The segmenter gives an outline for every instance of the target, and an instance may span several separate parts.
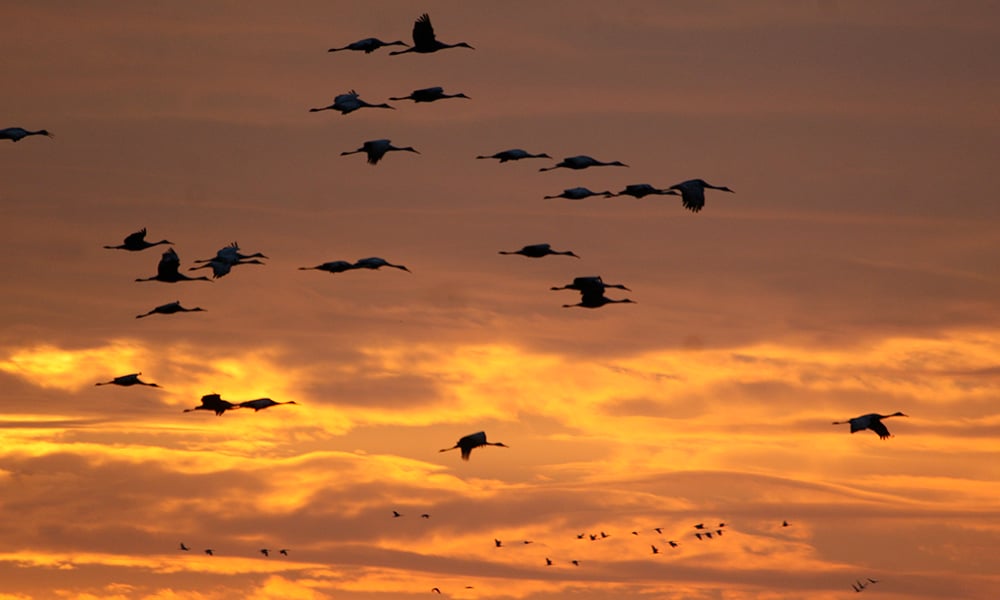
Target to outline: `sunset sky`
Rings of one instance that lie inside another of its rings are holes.
[[[576,599],[819,600],[853,597],[852,583],[876,579],[862,593],[889,600],[1000,598],[1000,51],[1000,3],[909,0],[651,1],[218,2],[4,2],[2,128],[48,129],[54,136],[0,142],[0,249],[0,599]],[[231,242],[270,258],[210,282],[145,282],[168,246],[179,254],[184,272]],[[616,192],[636,182],[666,187],[696,177],[736,192],[708,192],[704,211],[688,212],[676,196],[542,199],[576,186]],[[429,54],[326,52],[365,37],[411,42],[412,22],[426,11],[441,41],[473,45]],[[390,102],[396,109],[309,113],[351,89],[373,104],[432,85],[471,97],[430,103]],[[550,288],[589,274],[629,287],[606,295],[636,303],[567,309],[580,295]],[[297,403],[260,411],[184,412],[212,392],[234,402],[264,397]],[[376,255],[411,269],[330,273],[299,268]],[[896,410],[887,440],[831,422]],[[376,167],[344,153],[380,137],[420,153],[391,152]],[[480,429],[509,448],[476,448],[469,462],[439,450]],[[630,166],[538,172],[565,157],[581,154]],[[103,249],[146,226],[149,240],[172,242],[139,252]],[[542,242],[580,255],[530,258],[497,254]],[[502,163],[475,158],[511,148],[554,157]],[[134,318],[175,299],[205,312]],[[135,371],[158,388],[93,385]],[[724,534],[696,539],[697,522]]]

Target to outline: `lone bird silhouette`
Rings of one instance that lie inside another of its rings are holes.
[[[595,192],[585,187],[575,187],[566,189],[558,195],[549,195],[542,197],[546,199],[563,198],[571,200],[579,200],[594,196],[610,197],[614,195],[609,191]]]
[[[681,194],[683,206],[693,212],[698,212],[705,206],[705,189],[713,189],[727,192],[734,193],[730,188],[723,186],[715,186],[706,182],[701,179],[692,179],[670,186],[669,190],[678,190]]]
[[[106,249],[118,249],[130,251],[140,251],[160,244],[170,245],[174,243],[164,239],[157,242],[147,242],[145,239],[147,232],[146,227],[140,230],[132,233],[125,237],[122,244],[116,246],[106,245],[103,247]]]
[[[8,139],[13,142],[17,142],[29,136],[38,135],[46,136],[51,138],[55,136],[45,129],[32,131],[19,127],[9,127],[11,128],[0,129],[0,140]]]
[[[140,385],[152,387],[161,387],[154,383],[148,383],[144,382],[139,379],[141,372],[120,376],[114,377],[112,381],[95,383],[96,386],[107,385],[111,384],[126,387],[134,385]]]
[[[501,163],[531,158],[544,158],[551,159],[550,155],[545,153],[533,154],[521,149],[510,149],[504,151],[498,152],[492,155],[480,155],[475,158],[480,159],[497,159]]]
[[[161,314],[168,315],[180,312],[202,312],[206,310],[199,307],[190,308],[190,309],[182,307],[179,300],[174,302],[165,304],[158,306],[146,313],[138,315],[134,318],[144,318],[154,314]]]
[[[872,413],[853,418],[846,421],[841,421],[833,422],[833,424],[850,424],[850,431],[852,434],[865,429],[869,429],[876,433],[882,439],[886,439],[892,436],[886,427],[881,421],[883,419],[896,416],[909,416],[901,412],[897,412],[889,415],[884,415]]]
[[[480,431],[472,434],[467,435],[461,438],[453,447],[442,449],[438,452],[444,452],[459,448],[461,451],[461,456],[462,460],[468,461],[472,450],[478,447],[490,445],[492,446],[507,447],[504,443],[498,442],[488,442],[484,431]]]
[[[327,52],[334,52],[347,50],[352,51],[362,51],[367,54],[369,54],[382,47],[395,45],[408,46],[405,42],[400,41],[386,42],[374,37],[368,37],[338,48],[330,48]]]
[[[238,406],[244,408],[252,408],[256,412],[273,406],[285,404],[298,404],[294,401],[277,402],[269,398],[258,398],[260,399],[251,400],[238,403]]]
[[[377,140],[371,140],[364,142],[361,148],[353,151],[347,151],[341,152],[341,156],[364,152],[367,156],[367,162],[372,165],[376,165],[385,155],[389,151],[406,151],[419,154],[419,152],[412,147],[394,147],[389,139],[379,139]]]
[[[179,272],[180,262],[178,255],[173,248],[169,248],[166,252],[163,253],[157,267],[157,275],[146,278],[138,278],[134,281],[140,282],[149,281],[157,281],[169,283],[174,283],[182,281],[198,281],[196,280],[212,281],[207,277],[189,277]]]
[[[444,43],[437,40],[429,15],[425,13],[415,21],[412,32],[413,45],[403,50],[390,52],[390,55],[396,55],[413,52],[418,53],[430,53],[446,49],[460,47],[475,49],[466,42],[461,42],[453,44]]]
[[[202,396],[200,405],[190,409],[186,409],[182,412],[191,412],[199,410],[206,410],[214,412],[217,416],[221,416],[225,411],[239,408],[239,406],[228,401],[221,399],[220,394],[211,394]]]
[[[368,257],[357,260],[352,267],[358,269],[367,269],[376,270],[385,267],[396,268],[407,272],[411,272],[406,266],[390,263],[384,259],[379,257]]]
[[[179,546],[180,550],[185,551],[190,551],[190,548],[186,546],[182,541]]]
[[[550,244],[546,243],[527,245],[516,251],[498,251],[499,254],[507,255],[516,254],[532,258],[540,258],[549,255],[564,255],[581,258],[571,251],[556,251],[552,249]]]
[[[680,195],[678,191],[671,189],[658,189],[649,184],[634,184],[628,185],[621,191],[611,195],[615,197],[626,195],[638,198],[642,198],[649,195]]]
[[[269,549],[265,548],[263,548],[259,550],[260,553],[266,557],[268,557],[270,552]]]
[[[395,108],[385,103],[379,104],[372,104],[360,99],[359,95],[355,90],[350,90],[349,92],[337,95],[332,104],[324,107],[314,108],[309,109],[309,112],[318,112],[326,110],[335,110],[341,112],[342,116],[363,108],[376,108],[393,109]]]
[[[469,97],[463,93],[451,94],[445,94],[443,87],[432,87],[415,90],[408,96],[398,97],[390,97],[389,100],[398,101],[410,99],[416,103],[424,103],[431,102],[443,99],[458,98],[469,99]]]
[[[627,167],[629,166],[619,161],[603,162],[586,155],[579,155],[565,158],[560,162],[553,166],[549,167],[540,168],[539,171],[547,171],[559,168],[566,168],[578,170],[596,166],[618,166]]]

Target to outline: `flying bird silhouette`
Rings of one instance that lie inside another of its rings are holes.
[[[501,163],[531,158],[544,158],[551,159],[550,155],[546,153],[533,154],[521,149],[510,149],[504,151],[498,152],[492,155],[480,155],[475,158],[480,159],[497,159]]]
[[[445,94],[443,87],[438,86],[414,90],[410,95],[401,97],[390,97],[389,100],[398,101],[410,99],[416,103],[424,103],[431,102],[443,99],[458,98],[469,99],[469,97],[463,93],[451,94]]]
[[[144,382],[139,379],[141,372],[120,376],[114,377],[112,381],[95,383],[96,386],[107,385],[115,385],[127,387],[134,385],[140,385],[152,387],[161,387],[154,383],[148,383]]]
[[[889,415],[884,415],[872,413],[853,418],[846,421],[841,421],[833,422],[833,424],[850,424],[850,432],[852,433],[866,429],[870,429],[878,435],[882,439],[886,439],[892,436],[886,427],[881,421],[883,419],[896,416],[909,416],[901,412],[897,412]]]
[[[408,46],[405,42],[400,41],[386,42],[374,37],[370,37],[359,40],[338,48],[330,48],[327,52],[334,52],[347,50],[352,51],[362,51],[367,54],[369,54],[382,47],[395,45]]]
[[[225,411],[239,408],[239,406],[228,401],[221,399],[220,394],[210,394],[202,396],[201,401],[201,405],[188,409],[184,409],[184,413],[200,410],[206,410],[214,412],[217,416],[221,416]]]
[[[209,555],[210,556],[214,556],[214,552],[213,549],[209,548],[204,550],[205,554]]]
[[[270,258],[259,252],[251,254],[243,254],[240,247],[237,242],[233,242],[222,248],[220,248],[212,258],[206,259],[199,259],[192,262],[198,263],[208,263],[214,261],[219,261],[231,263],[235,263],[242,260],[248,260],[258,258]]]
[[[372,165],[376,165],[385,155],[389,151],[406,151],[419,154],[419,152],[412,147],[394,147],[389,139],[379,139],[377,140],[371,140],[364,142],[361,148],[353,151],[347,151],[341,152],[341,156],[364,152],[367,156],[367,162]]]
[[[314,267],[299,267],[299,270],[320,270],[332,273],[339,273],[356,268],[354,264],[350,262],[341,260],[332,261],[321,264]]]
[[[549,288],[554,291],[563,290],[575,290],[581,292],[583,295],[597,293],[603,294],[604,290],[608,288],[614,288],[627,291],[631,291],[629,288],[621,284],[608,284],[604,282],[600,276],[582,276],[573,278],[572,283],[558,287]]]
[[[516,254],[532,258],[540,258],[549,255],[564,255],[581,258],[571,251],[556,251],[552,249],[550,244],[546,243],[535,244],[527,245],[516,251],[498,251],[499,254],[507,255]]]
[[[579,200],[594,196],[612,197],[612,192],[608,191],[595,192],[585,187],[575,187],[566,189],[559,194],[553,195],[549,195],[542,197],[546,199],[563,198],[571,200]]]
[[[463,437],[452,447],[439,450],[439,452],[444,452],[458,448],[461,450],[461,456],[462,460],[468,461],[472,450],[478,447],[490,445],[492,446],[507,447],[504,443],[498,442],[488,442],[485,432],[481,431]]]
[[[296,401],[277,402],[269,398],[258,398],[260,399],[250,400],[238,403],[238,406],[244,408],[252,408],[256,412],[273,406],[285,404],[297,404]]]
[[[337,95],[332,104],[324,107],[314,108],[309,109],[309,112],[318,112],[326,110],[335,110],[341,112],[342,116],[363,108],[372,108],[395,109],[387,103],[377,104],[372,104],[360,99],[359,94],[354,90],[350,90],[349,92]]]
[[[185,551],[190,551],[190,548],[186,546],[182,541],[179,546],[180,550]]]
[[[658,189],[649,184],[634,184],[628,185],[621,191],[611,195],[615,197],[626,195],[638,198],[642,198],[649,195],[680,195],[678,191],[671,189]]]
[[[146,278],[138,278],[134,281],[140,282],[149,281],[157,281],[169,283],[174,283],[184,281],[196,281],[198,280],[211,281],[208,277],[189,277],[179,272],[180,262],[178,255],[173,248],[169,248],[166,252],[163,253],[157,267],[157,275]]]
[[[280,554],[287,557],[288,555],[288,550],[286,549],[280,549],[279,551],[279,555]]]
[[[9,127],[11,128],[0,129],[0,140],[8,139],[13,142],[17,142],[29,136],[38,135],[46,136],[51,138],[55,136],[45,129],[32,131],[19,127]]]
[[[411,272],[406,266],[390,263],[384,259],[379,257],[369,257],[360,259],[354,263],[353,268],[358,269],[367,269],[376,270],[385,267],[396,268],[407,272]]]
[[[698,212],[705,206],[705,189],[712,189],[734,193],[730,188],[723,186],[716,186],[709,184],[701,179],[692,179],[670,186],[669,190],[678,190],[681,194],[683,206],[693,212]]]
[[[260,553],[266,557],[268,557],[270,552],[269,549],[265,548],[263,548],[259,550]]]
[[[154,314],[161,314],[168,315],[180,312],[202,312],[206,310],[199,307],[190,308],[190,309],[182,307],[179,300],[174,302],[165,304],[158,306],[146,313],[138,315],[134,318],[144,318]]]
[[[146,227],[140,230],[132,233],[125,237],[122,244],[114,246],[108,245],[103,246],[106,249],[118,249],[130,251],[139,251],[161,244],[169,245],[174,243],[164,239],[157,242],[147,242],[145,239],[147,232]]]
[[[394,51],[390,52],[390,55],[396,55],[413,52],[418,53],[430,53],[450,48],[462,47],[471,49],[475,49],[466,42],[461,42],[453,44],[444,43],[437,40],[435,33],[428,14],[424,13],[415,21],[412,32],[413,45],[404,50]]]
[[[586,155],[579,155],[565,158],[560,162],[553,166],[540,168],[539,171],[547,171],[559,168],[567,168],[577,170],[598,166],[618,166],[627,167],[629,166],[619,161],[603,162]]]

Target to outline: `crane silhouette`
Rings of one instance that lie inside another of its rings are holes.
[[[200,410],[206,410],[214,412],[217,416],[221,416],[225,411],[239,408],[239,406],[228,401],[221,399],[220,394],[209,394],[201,397],[201,404],[193,408],[186,409],[182,412],[190,412]]]
[[[114,246],[108,245],[103,246],[106,249],[118,249],[130,251],[140,251],[160,244],[170,245],[174,243],[164,239],[157,242],[149,242],[145,240],[147,232],[146,228],[142,229],[132,233],[125,237],[122,244]]]
[[[390,139],[380,139],[376,140],[371,140],[364,142],[361,148],[353,151],[347,151],[341,152],[341,156],[365,152],[367,156],[367,162],[372,165],[376,165],[385,155],[389,151],[406,151],[420,154],[417,150],[412,147],[397,147],[392,145]]]
[[[139,385],[153,387],[161,387],[154,383],[150,383],[144,382],[139,379],[141,372],[120,376],[114,377],[112,381],[95,383],[96,386],[107,385],[116,385],[126,387],[134,385]]]
[[[475,49],[466,42],[460,42],[453,44],[448,44],[437,40],[429,15],[425,13],[415,21],[412,32],[413,45],[404,50],[394,51],[390,52],[390,55],[396,55],[413,52],[418,53],[430,53],[445,49],[461,47]]]
[[[143,318],[155,314],[161,314],[168,315],[180,312],[202,312],[206,310],[199,307],[190,308],[190,309],[182,307],[179,300],[174,302],[165,304],[158,306],[146,313],[138,315],[134,318]]]
[[[299,270],[320,270],[332,273],[339,273],[356,268],[354,264],[350,262],[341,260],[332,261],[321,264],[314,267],[299,267]]]
[[[252,408],[256,412],[273,406],[285,404],[298,404],[294,401],[278,402],[268,398],[260,398],[253,400],[245,401],[238,403],[238,406],[244,408]]]
[[[337,95],[332,104],[324,107],[314,108],[309,109],[309,112],[318,112],[326,110],[335,110],[341,112],[342,116],[363,108],[372,108],[395,109],[387,103],[377,104],[372,104],[361,100],[357,92],[351,89],[349,92]]]
[[[892,436],[881,420],[896,416],[909,416],[901,412],[896,412],[892,414],[886,415],[874,413],[867,414],[844,421],[837,421],[832,424],[850,424],[850,431],[852,434],[865,429],[869,429],[876,433],[882,439],[886,439]]]
[[[614,288],[627,291],[631,291],[629,288],[621,284],[608,284],[604,282],[600,276],[584,276],[580,277],[575,277],[571,283],[563,286],[549,288],[554,291],[561,290],[573,290],[578,291],[584,294],[591,293],[601,293],[608,288]]]
[[[374,37],[370,37],[359,40],[338,48],[330,48],[327,52],[334,52],[347,50],[352,51],[362,51],[367,54],[369,54],[382,47],[395,45],[408,46],[405,42],[400,41],[386,42]]]
[[[29,136],[38,135],[46,136],[51,138],[55,136],[45,129],[32,131],[19,127],[9,127],[11,128],[0,129],[0,140],[8,139],[13,142],[17,142]]]
[[[563,198],[571,200],[579,200],[594,196],[610,197],[614,195],[609,191],[595,192],[585,187],[576,187],[566,189],[562,193],[555,195],[549,195],[542,197],[546,199]]]
[[[179,272],[180,262],[178,255],[173,248],[169,248],[166,252],[163,253],[157,267],[157,275],[146,278],[138,278],[134,281],[140,282],[149,281],[157,281],[169,283],[174,283],[182,281],[196,281],[198,280],[211,281],[208,277],[189,277]]]
[[[649,184],[644,183],[642,184],[634,184],[628,185],[621,191],[611,195],[615,197],[626,195],[638,198],[642,198],[649,195],[681,195],[678,191],[671,189],[658,189]]]
[[[560,162],[553,166],[540,168],[539,171],[547,171],[559,168],[567,168],[577,170],[598,166],[620,166],[627,167],[629,166],[619,161],[603,162],[586,155],[579,155],[565,158]]]
[[[730,188],[723,186],[715,186],[706,182],[701,179],[692,179],[670,186],[669,190],[676,190],[680,192],[683,206],[693,212],[698,212],[705,206],[705,189],[712,189],[734,193]]]
[[[517,148],[503,151],[490,155],[480,155],[475,158],[480,159],[496,159],[501,163],[531,158],[544,158],[551,159],[550,155],[546,153],[533,154],[521,149]]]
[[[389,100],[398,101],[410,99],[416,103],[427,102],[431,102],[443,99],[457,98],[470,99],[465,93],[449,94],[445,94],[443,87],[438,86],[414,90],[410,95],[401,97],[390,97]]]
[[[179,546],[180,550],[185,551],[190,551],[190,547],[186,546],[182,541]]]
[[[211,268],[213,273],[213,278],[218,279],[230,273],[231,269],[235,266],[249,264],[263,265],[267,263],[255,259],[250,260],[237,260],[232,262],[219,260],[212,260],[205,264],[190,268],[189,270],[194,270],[206,268]]]
[[[546,243],[535,244],[527,245],[516,251],[498,251],[499,254],[507,255],[516,254],[531,258],[540,258],[549,255],[563,255],[581,258],[571,251],[556,251],[552,249],[550,244]]]
[[[481,431],[464,436],[452,447],[439,450],[439,452],[444,452],[459,448],[461,451],[461,456],[462,460],[468,461],[470,457],[471,451],[475,448],[483,446],[490,446],[509,447],[501,442],[488,442],[485,431]]]
[[[266,548],[263,548],[258,551],[265,557],[268,557],[270,552],[270,550]]]
[[[242,260],[247,260],[259,258],[270,258],[259,252],[251,254],[245,254],[241,253],[241,248],[235,241],[218,250],[213,258],[205,259],[199,259],[192,262],[198,263],[208,263],[214,261],[221,261],[233,263]]]
[[[397,264],[390,263],[384,259],[379,257],[368,257],[357,260],[353,265],[353,268],[358,269],[365,269],[376,270],[385,267],[396,268],[407,272],[411,272],[406,266]]]

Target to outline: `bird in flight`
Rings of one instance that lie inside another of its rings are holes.
[[[299,267],[299,270],[320,270],[332,273],[338,273],[350,270],[355,268],[354,263],[341,260],[332,261],[321,264],[314,267]]]
[[[385,155],[389,151],[406,151],[419,154],[419,152],[412,147],[394,147],[389,139],[379,139],[377,140],[371,140],[364,142],[361,148],[353,151],[347,151],[341,152],[341,156],[364,152],[367,156],[367,162],[372,165],[376,165]]]
[[[575,170],[579,170],[597,166],[618,166],[627,167],[629,166],[619,161],[604,162],[585,155],[579,155],[565,158],[560,162],[553,166],[540,168],[539,171],[548,171],[560,168],[567,168]]]
[[[158,306],[146,313],[136,316],[137,319],[147,317],[154,314],[161,314],[168,315],[180,312],[202,312],[206,310],[199,307],[190,308],[190,309],[182,307],[179,300],[174,302],[165,304]]]
[[[402,514],[395,510],[392,511],[393,518],[398,518],[403,516]]]
[[[372,104],[360,99],[359,94],[354,90],[350,90],[349,92],[337,95],[332,104],[324,107],[314,108],[309,109],[309,112],[318,112],[326,110],[335,110],[341,112],[342,116],[363,108],[374,108],[393,109],[395,108],[385,103],[379,104]]]
[[[396,55],[413,52],[420,53],[430,53],[446,49],[460,47],[475,49],[466,42],[460,42],[452,44],[448,44],[437,40],[429,15],[425,13],[415,21],[412,32],[413,45],[404,50],[394,51],[390,52],[390,55]]]
[[[551,156],[545,153],[533,154],[521,149],[510,149],[504,151],[498,152],[492,155],[480,155],[475,158],[480,159],[497,159],[501,163],[531,158],[546,158],[551,159]]]
[[[222,277],[229,273],[232,267],[244,264],[258,264],[260,265],[267,264],[257,259],[269,257],[261,253],[245,254],[240,253],[240,248],[237,242],[232,243],[218,250],[215,256],[209,259],[201,259],[193,261],[196,263],[204,263],[199,266],[188,269],[193,270],[204,268],[211,268],[213,271],[213,277],[218,278]]]
[[[701,179],[692,179],[671,186],[667,189],[680,191],[683,206],[693,212],[698,212],[705,206],[705,189],[712,189],[734,193],[730,188],[723,186],[716,186],[708,183]]]
[[[287,557],[288,555],[288,550],[286,549],[280,549],[279,551],[279,555],[280,554]]]
[[[507,447],[504,443],[498,442],[488,442],[485,432],[481,431],[463,437],[452,447],[439,450],[439,452],[444,452],[458,448],[461,450],[461,459],[468,461],[472,450],[478,447],[490,445],[492,446]]]
[[[46,136],[51,138],[55,136],[45,129],[32,131],[19,127],[9,127],[11,128],[0,129],[0,140],[8,139],[13,142],[17,142],[29,136],[38,135]]]
[[[500,251],[497,253],[505,255],[516,254],[532,258],[539,258],[550,255],[564,255],[581,258],[571,251],[556,251],[552,249],[550,244],[546,243],[535,244],[527,245],[516,251]]]
[[[548,199],[563,198],[571,200],[579,200],[594,196],[601,196],[606,198],[613,196],[612,192],[608,191],[595,192],[585,187],[576,187],[563,190],[560,194],[543,196],[543,199]]]
[[[405,42],[400,41],[386,42],[374,37],[368,37],[338,48],[330,48],[327,52],[334,52],[347,50],[352,51],[362,51],[367,54],[369,54],[382,47],[395,45],[408,46]]]
[[[263,548],[258,551],[264,556],[268,558],[270,550],[266,548]]]
[[[169,248],[166,252],[163,253],[157,267],[157,275],[146,278],[138,278],[134,281],[140,282],[149,281],[157,281],[169,283],[174,283],[182,281],[194,281],[198,280],[211,281],[208,277],[189,277],[179,272],[180,260],[173,248]]]
[[[273,406],[285,404],[297,404],[296,401],[277,402],[269,398],[258,398],[260,399],[250,400],[238,403],[238,406],[244,408],[252,408],[256,412]]]
[[[206,554],[210,556],[214,556],[214,553],[213,549],[209,548],[204,550],[205,554]]]
[[[909,416],[901,412],[897,412],[889,415],[884,415],[872,413],[853,418],[846,421],[841,421],[833,422],[833,424],[850,424],[850,431],[852,434],[865,429],[869,429],[876,433],[882,439],[886,439],[892,436],[886,427],[880,420],[896,416]]]
[[[612,299],[607,297],[601,292],[586,292],[581,294],[581,302],[574,304],[564,304],[563,308],[577,307],[594,309],[603,307],[607,304],[620,303],[634,303],[636,302],[628,298],[620,299]]]
[[[649,195],[680,195],[678,191],[671,189],[658,189],[649,184],[644,183],[642,184],[634,184],[628,185],[621,191],[611,195],[615,197],[626,195],[638,198],[642,198]]]
[[[182,412],[190,412],[198,410],[208,410],[214,412],[217,416],[221,416],[225,411],[239,408],[239,406],[228,401],[221,399],[220,394],[211,394],[202,396],[200,405],[190,409],[186,409]]]
[[[384,259],[379,257],[368,257],[357,260],[353,265],[353,268],[358,269],[367,269],[376,270],[382,267],[389,267],[399,269],[407,272],[411,272],[406,266],[390,263]]]
[[[398,101],[410,99],[416,103],[425,103],[445,99],[455,98],[470,99],[465,93],[449,94],[444,93],[443,87],[437,86],[414,90],[410,95],[401,97],[390,97],[389,100]]]
[[[106,245],[103,247],[106,249],[118,249],[130,251],[139,251],[161,244],[169,245],[174,243],[164,239],[157,242],[149,242],[145,240],[147,232],[146,227],[140,230],[132,233],[125,237],[122,244],[116,246]]]
[[[103,382],[95,383],[96,386],[107,385],[112,385],[110,384],[126,387],[134,385],[140,385],[152,387],[161,387],[154,383],[148,383],[144,382],[139,379],[141,372],[120,376],[118,376],[107,382]]]
[[[494,541],[495,547],[499,548],[502,547],[502,541],[498,539],[494,539]]]
[[[182,541],[179,546],[180,550],[185,551],[190,551],[190,548],[186,546]]]
[[[549,288],[554,291],[563,290],[573,290],[578,291],[584,294],[589,293],[601,293],[608,288],[613,288],[631,291],[629,288],[621,284],[608,284],[604,282],[600,276],[582,276],[573,278],[572,283],[557,287]],[[659,533],[659,528],[656,529]]]

